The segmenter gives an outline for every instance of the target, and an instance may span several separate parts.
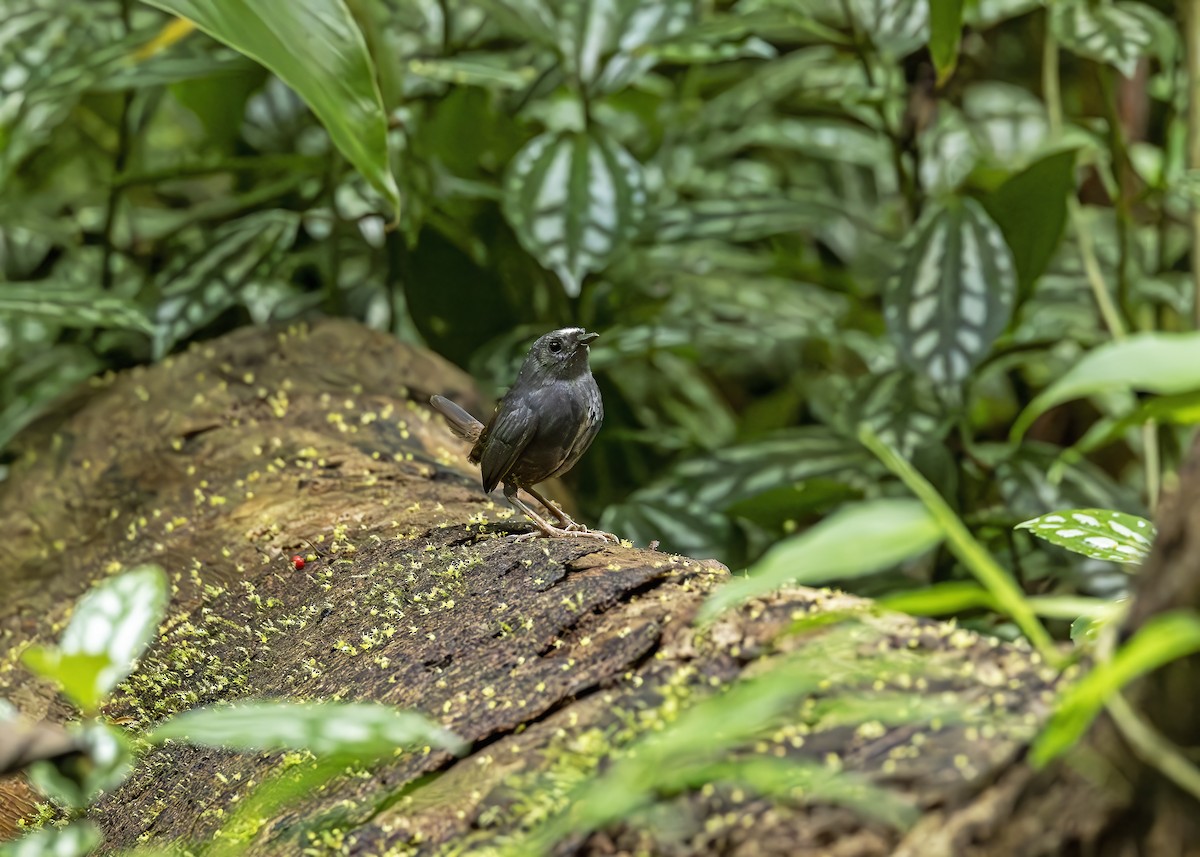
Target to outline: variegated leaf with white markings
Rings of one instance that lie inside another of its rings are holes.
[[[1051,23],[1055,33],[1063,46],[1080,56],[1111,65],[1127,77],[1132,77],[1141,57],[1152,52],[1158,38],[1170,38],[1172,27],[1159,13],[1145,4],[1132,2],[1106,3],[1092,3],[1085,0],[1056,3],[1051,8]]]
[[[1119,563],[1141,563],[1148,555],[1157,531],[1152,523],[1141,517],[1111,510],[1097,509],[1076,509],[1054,512],[1020,523],[1015,529],[1027,529],[1036,536],[1052,543],[1088,557]]]
[[[928,40],[929,24],[929,3],[925,0],[851,0],[849,7],[859,26],[870,36],[872,44],[888,54],[897,57],[906,55]]]
[[[659,59],[653,52],[645,50],[647,46],[676,35],[685,29],[694,15],[693,0],[658,0],[648,3],[637,0],[566,0],[559,14],[559,33],[566,69],[593,94],[613,92],[625,86],[650,69]]]
[[[645,210],[646,196],[641,165],[622,147],[594,127],[587,132],[545,133],[533,139],[511,160],[505,179],[504,211],[523,247],[538,259],[542,265],[558,274],[568,294],[578,296],[585,274],[604,268],[618,250],[632,238]]]
[[[949,202],[934,209],[915,230],[898,274],[890,280],[885,293],[885,316],[889,332],[904,360],[941,387],[961,383],[986,355],[1011,318],[1016,288],[1015,262],[1001,232],[979,203],[968,198]]]

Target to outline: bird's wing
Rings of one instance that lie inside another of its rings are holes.
[[[483,432],[478,443],[483,448],[479,456],[484,491],[490,492],[506,477],[536,432],[537,426],[536,411],[527,404],[509,400],[503,403]]]

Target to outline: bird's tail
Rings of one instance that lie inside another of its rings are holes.
[[[431,406],[443,416],[451,430],[455,435],[473,443],[478,439],[483,428],[483,423],[478,420],[454,402],[440,395],[433,395],[430,400]]]

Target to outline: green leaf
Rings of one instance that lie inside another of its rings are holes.
[[[90,822],[76,821],[63,828],[48,828],[35,831],[20,839],[0,845],[0,857],[82,857],[92,852],[103,840],[98,828]]]
[[[1018,524],[1015,529],[1024,529],[1051,543],[1092,558],[1121,563],[1141,563],[1148,555],[1157,531],[1152,523],[1141,517],[1105,509],[1073,509],[1054,512]]]
[[[678,34],[686,28],[694,13],[692,0],[658,0],[649,4],[638,0],[562,0],[559,31],[566,72],[583,83],[593,95],[615,92],[636,80],[658,61],[654,53],[645,49],[650,45]]]
[[[22,656],[31,669],[60,683],[64,691],[86,712],[93,711],[113,687],[130,673],[135,662],[156,632],[168,599],[166,577],[158,566],[146,565],[101,582],[77,604],[58,647],[31,647]]]
[[[4,283],[0,293],[0,315],[14,315],[38,317],[50,323],[65,327],[89,327],[127,329],[151,333],[152,327],[144,312],[133,302],[99,289],[80,289],[77,285],[51,282]]]
[[[89,376],[103,368],[104,364],[87,348],[76,344],[58,344],[44,350],[30,350],[25,353],[23,361],[6,376],[0,375],[0,390],[3,394],[0,407],[0,450],[8,445],[20,431],[40,416],[46,408],[60,396],[66,394]],[[11,332],[0,325],[0,338]]]
[[[748,196],[743,198],[694,200],[654,210],[646,228],[646,233],[658,242],[675,242],[718,237],[737,242],[750,241],[790,232],[816,229],[827,225],[833,219],[844,216],[844,209],[831,203],[809,198],[791,198],[783,196]]]
[[[1200,390],[1200,332],[1184,333],[1146,333],[1132,335],[1122,340],[1105,344],[1086,353],[1077,364],[1034,399],[1024,410],[1014,424],[1010,436],[1013,441],[1019,440],[1037,417],[1054,406],[1072,399],[1114,390],[1146,392],[1165,395],[1174,395]]]
[[[364,760],[388,754],[403,746],[426,745],[459,753],[467,748],[462,740],[421,714],[387,705],[370,703],[302,703],[260,701],[240,703],[226,707],[206,707],[184,712],[149,733],[149,740],[156,742],[172,739],[198,744],[248,751],[289,749],[309,751],[316,755],[345,755]]]
[[[1086,0],[1070,0],[1051,5],[1050,16],[1051,26],[1062,45],[1080,56],[1113,66],[1127,78],[1132,78],[1140,58],[1150,52],[1160,34],[1171,32],[1171,26],[1154,10],[1144,4],[1135,2],[1093,3]]]
[[[1043,766],[1073,746],[1084,733],[1110,697],[1130,682],[1175,660],[1200,651],[1200,617],[1193,612],[1172,612],[1152,617],[1117,651],[1111,660],[1097,665],[1090,673],[1064,693],[1054,714],[1032,748],[1032,762],[1038,766]]]
[[[372,62],[363,37],[343,0],[308,0],[302,3],[278,3],[271,0],[223,0],[217,3],[200,0],[144,0],[151,5],[193,21],[203,31],[267,67],[299,94],[322,122],[337,148],[390,202],[398,214],[400,206],[399,191],[390,167],[387,134],[387,121]]]
[[[963,21],[963,0],[929,0],[930,10],[930,26],[929,49],[937,74],[939,86],[945,83],[956,67]]]
[[[1024,294],[1046,269],[1059,245],[1067,220],[1067,200],[1075,186],[1075,149],[1049,155],[1037,161],[983,198],[982,204],[1001,230],[1015,262],[1020,289]]]
[[[213,321],[225,311],[238,303],[241,291],[249,285],[266,279],[280,263],[285,251],[294,244],[300,220],[299,213],[283,210],[265,210],[224,223],[213,232],[209,240],[195,253],[180,256],[157,280],[161,298],[154,315],[154,354],[157,360],[171,351],[174,345]]]
[[[69,808],[82,810],[91,804],[101,792],[111,790],[123,782],[133,765],[133,755],[129,741],[120,730],[94,719],[76,730],[84,756],[73,756],[54,762],[39,762],[29,767],[28,774],[30,782],[57,802]]]
[[[717,591],[700,610],[700,619],[709,619],[730,607],[751,598],[764,595],[790,583],[817,584],[867,575],[892,567],[937,545],[943,538],[942,529],[919,501],[907,499],[884,499],[864,502],[841,510],[802,534],[779,543],[750,569],[748,578],[734,580]]]
[[[997,612],[1002,609],[998,601],[988,590],[976,583],[968,581],[947,581],[920,589],[888,595],[876,602],[885,608],[920,616],[940,616],[981,609]],[[1034,613],[1044,618],[1071,619],[1082,617],[1090,621],[1105,619],[1115,614],[1120,608],[1119,604],[1101,599],[1077,596],[1036,596],[1026,599]]]
[[[902,268],[889,282],[884,297],[884,310],[889,332],[905,361],[941,387],[961,383],[987,354],[1011,317],[1016,287],[1015,269],[1011,254],[998,227],[976,201],[966,197],[935,208],[909,242]]]
[[[930,20],[930,4],[924,0],[850,0],[849,8],[861,28],[869,35],[872,44],[890,57],[896,58],[905,56],[927,40]]]
[[[511,161],[505,177],[504,210],[522,245],[546,268],[557,273],[568,295],[578,296],[586,273],[603,269],[632,237],[642,216],[646,200],[641,165],[617,143],[594,127],[587,133],[568,132],[543,134],[530,141]]]

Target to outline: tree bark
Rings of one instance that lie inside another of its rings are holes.
[[[466,376],[439,359],[347,322],[326,321],[309,328],[243,330],[150,367],[107,378],[24,436],[21,462],[0,492],[0,519],[9,561],[0,566],[1,692],[29,718],[63,722],[74,714],[53,688],[34,679],[19,662],[24,646],[53,641],[75,601],[96,581],[125,567],[153,561],[169,571],[175,590],[160,637],[104,710],[134,734],[193,706],[252,697],[374,700],[422,710],[473,744],[467,757],[417,751],[366,772],[344,775],[226,827],[259,783],[309,769],[295,754],[249,754],[170,744],[147,752],[127,781],[89,812],[105,833],[105,847],[219,840],[243,853],[490,854],[568,803],[572,785],[695,702],[798,654],[827,658],[830,629],[851,618],[848,668],[903,653],[906,669],[823,687],[781,730],[742,750],[743,755],[818,760],[911,801],[924,815],[908,830],[832,801],[760,794],[730,784],[667,795],[632,819],[560,844],[562,854],[921,855],[1090,853],[1140,802],[1065,765],[1034,773],[1023,761],[1028,743],[1051,709],[1057,677],[1027,646],[1005,644],[945,623],[915,620],[843,594],[795,587],[748,604],[701,628],[691,621],[702,601],[729,576],[720,564],[580,538],[516,543],[502,536],[524,527],[482,493],[464,450],[424,404],[436,392],[483,412]],[[962,716],[919,725],[823,715],[855,702],[898,691],[949,702]],[[1181,718],[1177,684],[1145,684],[1144,706],[1166,703],[1161,726],[1194,745],[1195,718]],[[32,806],[29,790],[13,779],[1,784],[3,834]],[[1172,541],[1152,563],[1200,562],[1200,552]],[[1096,747],[1127,760],[1110,730],[1099,727]],[[286,559],[312,545],[320,556],[298,571]]]

